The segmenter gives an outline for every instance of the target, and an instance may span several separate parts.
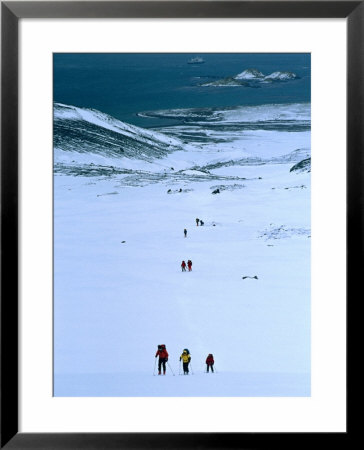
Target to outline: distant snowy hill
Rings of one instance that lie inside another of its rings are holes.
[[[241,73],[235,76],[234,78],[238,80],[239,79],[248,79],[246,80],[253,79],[259,79],[264,78],[264,74],[258,70],[256,69],[246,69]]]
[[[292,72],[286,71],[276,71],[268,75],[264,75],[263,73],[256,69],[252,68],[253,69],[247,69],[240,73],[234,76],[227,77],[214,81],[204,83],[200,86],[237,86],[256,87],[260,87],[260,85],[265,83],[280,82],[285,82],[297,79],[298,75]]]

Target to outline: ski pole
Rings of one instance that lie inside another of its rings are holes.
[[[190,363],[190,364],[192,375],[194,374],[191,362]]]
[[[169,363],[169,361],[167,361],[167,363],[173,375],[174,377],[175,375]]]
[[[153,376],[155,376],[155,372],[156,366],[157,358],[155,358],[154,370],[153,371]]]
[[[179,375],[181,375],[181,359],[179,362]]]

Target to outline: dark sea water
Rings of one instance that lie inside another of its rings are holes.
[[[138,112],[185,108],[220,108],[236,106],[311,102],[311,73],[310,54],[253,54],[238,53],[216,54],[197,54],[205,60],[204,64],[193,65],[186,62],[196,54],[74,54],[54,54],[54,101],[80,107],[93,108],[113,116],[123,121],[143,127],[159,126],[173,124],[169,119],[138,117]],[[262,84],[258,87],[234,86],[204,87],[199,84],[233,76],[249,68],[257,69],[266,75],[278,71],[294,72],[300,78],[291,81]]]

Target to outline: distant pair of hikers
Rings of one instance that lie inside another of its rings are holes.
[[[159,355],[158,368],[158,375],[161,375],[162,367],[163,369],[163,375],[167,374],[166,373],[166,364],[168,361],[169,354],[168,353],[165,345],[158,345],[158,349],[155,356],[156,359]],[[183,363],[183,368],[184,374],[188,374],[189,372],[188,366],[191,360],[191,356],[188,349],[184,349],[182,354],[181,355],[179,360],[184,362]]]
[[[204,223],[201,219],[197,218],[196,219],[196,225],[199,226],[199,223],[201,227],[202,225],[203,227]]]
[[[190,260],[187,261],[187,266],[186,263],[184,260],[183,260],[181,264],[182,272],[185,271],[186,271],[186,265],[188,268],[188,271],[192,271],[192,261]]]
[[[188,366],[189,366],[191,360],[191,356],[189,351],[188,349],[184,349],[182,354],[180,357],[180,362],[182,359],[183,365],[183,369],[184,375],[188,375],[189,374],[189,370]],[[214,363],[214,359],[212,354],[208,354],[206,361],[207,368],[206,372],[209,373],[209,369],[211,368],[211,372],[213,373],[214,371],[213,367]]]
[[[183,365],[183,369],[184,375],[188,375],[189,374],[189,370],[188,366],[189,366],[191,360],[191,356],[189,351],[188,349],[184,349],[182,354],[180,357],[180,362],[182,359]],[[213,367],[214,363],[214,359],[212,354],[208,354],[207,359],[206,357],[207,372],[208,374],[210,367],[212,374],[214,371]]]

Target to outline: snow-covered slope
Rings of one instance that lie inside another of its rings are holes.
[[[160,133],[144,129],[127,124],[99,111],[55,103],[54,108],[54,149],[56,163],[66,157],[67,152],[80,153],[87,153],[89,162],[91,162],[90,154],[100,155],[117,158],[123,157],[132,159],[149,160],[162,157],[171,152],[182,148],[182,142],[176,138],[168,137]]]
[[[184,125],[161,128],[158,132],[129,126],[99,113],[61,106],[58,127],[67,121],[62,142],[70,142],[74,132],[77,137],[75,144],[62,152],[83,155],[83,172],[79,163],[55,163],[54,196],[54,293],[55,396],[310,396],[310,172],[291,170],[294,165],[310,158],[309,105],[272,106],[219,110],[175,110],[166,114],[193,118],[189,126]],[[109,165],[96,164],[92,143],[78,152],[82,134],[92,136],[89,124],[99,133],[101,129],[127,138],[129,157],[119,156],[100,140],[98,144],[98,156],[109,160]],[[157,377],[154,355],[158,344],[166,344],[169,355],[166,377]],[[192,357],[191,376],[180,376],[179,356],[185,347],[190,349]],[[216,374],[204,374],[207,353],[214,353]],[[193,261],[193,272],[182,273],[180,267],[182,259]],[[150,143],[150,152],[131,153],[145,141]],[[189,132],[192,145],[176,145],[185,141]],[[204,220],[205,226],[196,226],[196,217]],[[165,154],[158,153],[160,148],[166,148]],[[125,167],[126,162],[139,168]],[[184,227],[189,231],[185,239]]]

